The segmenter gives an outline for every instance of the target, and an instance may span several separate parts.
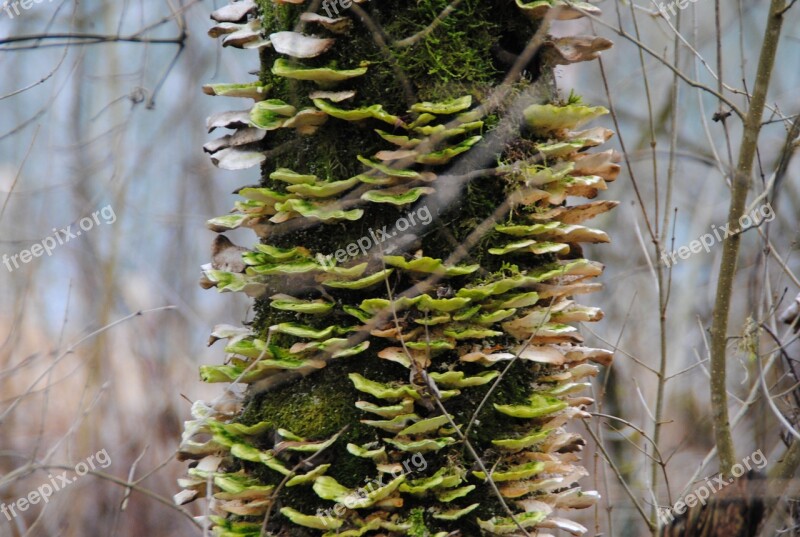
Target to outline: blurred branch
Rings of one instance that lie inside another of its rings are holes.
[[[624,479],[604,446],[584,418],[584,424],[587,430],[593,438],[598,448],[602,453],[606,461],[613,471],[622,487],[648,527],[650,531],[654,531],[656,527],[653,522],[644,510]]]
[[[131,35],[138,36],[150,30],[168,22],[174,18],[179,29],[183,32],[187,29],[184,13],[190,8],[196,4],[202,2],[202,0],[193,0],[179,7],[173,6],[171,1],[168,0],[167,3],[172,13],[163,17],[157,21],[143,28],[134,34]]]
[[[634,448],[642,452],[647,458],[657,462],[663,471],[665,468],[666,462],[657,445],[649,435],[645,431],[629,421],[619,417],[598,412],[589,412],[592,416],[604,418],[608,420],[613,420],[618,421],[624,425],[634,429],[637,433],[641,434],[644,439],[651,443],[654,449],[654,454],[658,456],[651,455],[634,443],[627,437],[624,438],[626,442],[630,443]],[[616,432],[620,432],[618,429],[614,428],[609,424],[606,425]],[[668,481],[668,476],[665,471],[663,473],[666,481]]]
[[[147,102],[146,109],[153,109],[155,106],[155,98],[168,77],[170,73],[177,63],[181,55],[185,49],[185,43],[181,42],[176,53],[170,63],[165,69],[163,74],[154,88]],[[186,34],[181,34],[185,38]]]
[[[188,511],[178,506],[169,498],[164,497],[143,487],[139,486],[137,482],[130,482],[107,473],[96,470],[88,470],[85,475],[92,475],[99,478],[132,490],[139,492],[148,497],[176,511],[188,519],[192,524],[201,529],[203,528]],[[74,466],[52,464],[44,465],[34,464],[30,466],[30,470],[43,470],[47,471],[55,469],[59,470],[74,471]]]
[[[786,139],[780,154],[778,167],[775,175],[775,179],[771,201],[775,205],[779,192],[779,188],[785,177],[794,154],[798,148],[796,141],[800,135],[800,118],[794,116],[791,127],[787,133]]]
[[[728,474],[736,461],[728,414],[726,384],[727,379],[726,360],[728,320],[734,279],[742,234],[737,233],[724,241],[717,291],[712,315],[710,380],[711,402],[715,438],[720,460],[720,472]],[[772,0],[760,56],[753,95],[745,122],[737,168],[733,176],[728,221],[730,226],[735,226],[745,207],[768,89],[772,76],[783,20],[780,14],[786,4],[786,0]]]
[[[35,144],[39,132],[39,128],[38,126],[33,135],[27,151],[26,152],[14,178],[7,195],[0,209],[0,222],[5,213],[8,203],[12,196],[23,169]]]
[[[38,34],[8,37],[0,40],[0,45],[32,41],[39,41],[60,39],[70,41],[29,46],[0,48],[0,52],[63,46],[88,45],[104,43],[123,42],[157,44],[172,44],[183,45],[187,37],[186,33],[174,38],[158,38],[142,37],[136,34],[128,36],[97,34],[89,33],[55,33],[51,34]]]
[[[770,409],[781,424],[796,438],[795,443],[800,439],[800,434],[786,418],[777,407],[767,386],[760,357],[756,357],[759,373],[759,383],[762,389],[766,401]]]
[[[68,49],[65,49],[60,59],[55,67],[46,75],[41,78],[37,81],[30,84],[26,86],[13,91],[7,94],[0,96],[0,100],[15,96],[43,83],[50,79],[59,69],[63,63],[67,56]]]
[[[52,100],[44,102],[42,106],[31,116],[8,131],[0,134],[0,141],[12,136],[40,118],[50,109],[52,102],[65,88],[70,78],[80,65],[80,61],[76,61],[69,71],[69,74],[61,84],[61,86],[54,91]],[[1,47],[0,52],[3,50]]]
[[[53,361],[53,362],[43,373],[38,376],[24,393],[13,401],[11,405],[0,415],[0,424],[2,424],[7,417],[16,407],[23,398],[24,395],[30,393],[39,382],[49,374],[50,370],[58,364],[65,357],[72,354],[78,346],[91,339],[109,330],[134,318],[150,313],[175,309],[175,306],[165,306],[147,310],[137,311],[102,327],[90,333],[71,345]]]
[[[796,0],[792,0],[791,3],[779,12],[776,14],[779,16],[781,16],[794,6],[793,5],[798,1]]]

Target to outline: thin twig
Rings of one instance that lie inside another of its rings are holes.
[[[727,378],[726,358],[728,321],[733,285],[742,234],[736,234],[724,242],[716,296],[712,318],[710,380],[711,402],[715,438],[719,453],[722,473],[728,474],[736,461],[735,452],[728,415],[726,382]],[[732,188],[728,219],[729,225],[734,225],[745,207],[768,89],[772,76],[783,20],[779,12],[786,6],[786,0],[772,0],[759,61],[753,96],[745,121],[738,164],[732,179]]]

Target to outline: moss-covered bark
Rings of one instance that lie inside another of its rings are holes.
[[[219,34],[258,29],[273,42],[249,41],[260,49],[261,71],[250,124],[267,134],[255,144],[210,149],[222,166],[228,157],[265,152],[260,186],[244,189],[235,216],[211,220],[214,231],[250,226],[262,239],[256,252],[234,251],[238,268],[216,255],[203,284],[257,295],[255,323],[244,330],[218,327],[214,337],[229,340],[230,364],[202,368],[205,381],[246,381],[251,387],[233,413],[223,414],[220,405],[197,406],[184,436],[183,456],[203,460],[186,481],[187,498],[213,478],[221,516],[213,520],[222,535],[258,535],[263,529],[275,535],[438,535],[522,532],[521,527],[554,527],[547,519],[553,509],[585,507],[595,498],[575,485],[583,473],[575,456],[583,441],[562,427],[591,401],[575,395],[610,353],[580,346],[580,337],[567,322],[599,320],[601,311],[576,304],[570,297],[596,289],[586,280],[599,274],[601,267],[580,258],[579,242],[605,242],[605,234],[577,224],[614,206],[606,201],[566,208],[566,196],[594,197],[618,171],[612,154],[584,152],[608,138],[605,130],[575,131],[579,125],[605,111],[554,96],[547,55],[538,52],[499,100],[493,100],[512,62],[533,37],[539,24],[522,15],[547,2],[519,5],[507,0],[463,0],[434,30],[402,47],[396,42],[423,31],[450,3],[443,0],[371,0],[345,9],[342,4],[306,5],[259,0],[255,19],[222,17]],[[464,433],[485,468],[491,468],[504,500],[498,498],[454,426]],[[292,32],[290,43],[330,48],[319,54],[283,47],[277,32]],[[349,22],[300,18],[310,10],[325,16],[325,6]],[[473,240],[476,228],[494,217],[485,234]],[[399,232],[385,242],[377,240],[384,229]],[[223,95],[227,88],[217,87],[206,91]],[[517,516],[509,520],[505,502]],[[416,216],[415,226],[400,227]]]

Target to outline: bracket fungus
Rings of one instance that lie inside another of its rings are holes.
[[[178,455],[193,462],[175,499],[179,504],[205,497],[213,500],[205,523],[218,536],[294,535],[353,536],[544,535],[549,529],[585,534],[586,528],[564,516],[592,505],[599,495],[580,486],[582,437],[568,430],[570,423],[588,417],[587,381],[612,360],[612,352],[584,346],[577,324],[601,320],[602,310],[577,303],[578,297],[598,290],[602,265],[583,258],[581,245],[609,242],[607,234],[584,223],[616,207],[604,199],[572,205],[574,197],[595,198],[617,177],[619,156],[613,151],[593,151],[613,134],[600,125],[578,130],[607,113],[606,108],[585,106],[576,95],[560,101],[547,77],[525,71],[500,102],[493,92],[502,82],[489,46],[512,34],[532,38],[540,21],[554,9],[557,21],[599,13],[595,5],[554,0],[466,0],[431,30],[409,40],[376,44],[373,38],[417,33],[448,4],[441,0],[386,5],[378,0],[326,18],[306,0],[239,0],[214,12],[211,36],[262,61],[255,83],[204,85],[206,95],[252,98],[251,108],[214,113],[206,128],[228,133],[205,145],[213,163],[226,170],[261,169],[260,183],[241,187],[231,213],[208,220],[208,228],[218,234],[242,227],[255,231],[258,243],[247,249],[217,238],[212,262],[202,267],[201,286],[256,297],[256,318],[244,328],[221,324],[212,331],[211,344],[224,340],[225,363],[200,367],[203,381],[242,385],[224,402],[194,403]],[[546,37],[541,67],[594,60],[611,42],[595,37]],[[411,207],[424,207],[437,217],[406,232],[406,247],[392,250],[378,238]],[[379,33],[359,13],[367,12],[382,25]],[[517,97],[528,100],[508,122]],[[413,471],[403,461],[425,460]],[[339,249],[348,251],[344,261],[333,255]]]

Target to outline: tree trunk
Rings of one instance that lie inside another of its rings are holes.
[[[179,503],[213,494],[215,515],[210,521],[221,535],[431,535],[523,534],[544,528],[585,529],[555,511],[590,506],[597,495],[579,488],[581,437],[564,429],[573,418],[585,418],[591,400],[578,394],[612,353],[584,347],[572,322],[600,320],[602,311],[574,303],[572,296],[594,291],[601,266],[581,258],[580,242],[608,242],[604,232],[579,225],[616,204],[602,201],[567,207],[567,196],[595,197],[620,170],[611,151],[589,154],[586,149],[604,143],[611,133],[605,129],[576,130],[607,111],[582,105],[578,97],[558,100],[552,66],[591,59],[611,43],[595,38],[549,38],[540,25],[581,14],[543,1],[524,4],[506,0],[443,0],[282,3],[243,0],[215,12],[215,34],[227,45],[260,50],[261,68],[257,84],[205,86],[205,93],[254,98],[250,111],[211,117],[209,126],[236,129],[235,135],[206,144],[214,163],[229,170],[261,165],[261,186],[243,187],[234,212],[208,222],[217,233],[247,226],[262,239],[250,252],[219,236],[201,284],[223,291],[243,291],[256,298],[256,318],[249,327],[217,326],[211,341],[227,339],[228,363],[200,368],[205,382],[246,382],[247,394],[194,405],[181,448],[182,458],[200,460],[183,482]]]

